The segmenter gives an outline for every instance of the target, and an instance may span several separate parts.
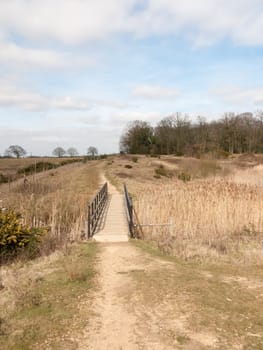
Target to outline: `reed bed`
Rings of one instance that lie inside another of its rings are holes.
[[[141,224],[171,224],[166,227],[144,227],[145,238],[156,242],[163,251],[179,255],[187,259],[192,258],[201,259],[207,255],[214,258],[223,257],[241,259],[249,258],[262,259],[263,227],[263,217],[262,213],[263,203],[263,187],[244,183],[236,183],[226,178],[214,178],[203,180],[196,180],[185,183],[181,181],[171,180],[158,185],[145,186],[143,191],[138,191],[134,198],[135,206]]]

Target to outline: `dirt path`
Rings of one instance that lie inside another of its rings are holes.
[[[99,349],[104,350],[127,350],[148,349],[155,350],[174,349],[162,343],[162,338],[152,336],[152,334],[149,330],[150,324],[156,325],[158,322],[162,322],[162,318],[153,311],[150,318],[145,316],[146,309],[141,305],[137,303],[137,297],[134,293],[135,289],[133,274],[142,274],[157,268],[160,261],[150,258],[128,243],[109,243],[101,244],[101,253],[99,258],[98,273],[98,290],[94,295],[92,306],[94,312],[94,316],[88,327],[84,330],[82,335],[75,338],[78,344],[78,349],[83,350]],[[163,265],[169,265],[169,263],[160,263]],[[144,324],[141,324],[141,319],[144,319]]]

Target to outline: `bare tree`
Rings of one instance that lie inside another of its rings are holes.
[[[76,148],[72,147],[71,147],[67,150],[67,154],[72,157],[78,156],[78,152]]]
[[[99,155],[98,154],[98,151],[96,147],[92,146],[90,146],[87,151],[88,156],[89,154],[94,160],[95,156]]]
[[[59,157],[63,157],[66,153],[66,151],[61,147],[57,147],[53,150],[52,154],[55,156]]]
[[[27,152],[26,151],[24,148],[18,145],[12,145],[5,151],[5,155],[8,156],[16,156],[14,157],[19,158],[25,156]]]

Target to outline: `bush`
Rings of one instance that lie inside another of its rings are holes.
[[[0,184],[3,183],[8,183],[8,176],[7,178],[4,174],[0,173]]]
[[[178,179],[183,181],[186,182],[191,180],[191,175],[189,173],[185,172],[180,172],[182,173],[179,173],[177,177],[178,177]]]
[[[133,162],[136,163],[138,162],[138,157],[133,156],[132,159]]]
[[[34,258],[38,253],[38,246],[41,240],[41,237],[47,232],[47,228],[31,228],[27,226],[22,224],[21,219],[21,215],[10,209],[6,211],[0,209],[0,259],[7,260],[11,258],[15,258],[17,256],[21,253],[24,252],[28,258]]]
[[[76,158],[74,159],[66,159],[60,162],[59,165],[62,166],[78,162],[80,162],[83,160],[80,158]]]
[[[124,168],[131,169],[132,167],[132,166],[128,164],[124,166],[126,167]]]
[[[221,149],[222,150],[218,150],[216,153],[216,158],[222,159],[226,159],[230,157],[231,153],[228,152]]]
[[[16,172],[19,174],[31,175],[32,174],[37,173],[48,170],[57,168],[59,165],[54,163],[46,162],[38,162],[35,164],[31,164],[28,166],[20,169]]]
[[[108,155],[107,154],[103,154],[99,156],[99,159],[103,160],[101,159],[107,159],[108,157]]]
[[[155,174],[158,176],[168,176],[167,170],[165,169],[163,165],[161,165],[156,169],[155,170]]]

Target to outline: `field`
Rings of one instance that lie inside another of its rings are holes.
[[[40,227],[49,226],[49,232],[41,246],[41,256],[31,261],[22,256],[11,264],[2,266],[0,284],[0,347],[4,349],[106,349],[169,349],[197,350],[226,349],[263,349],[263,320],[262,316],[263,280],[262,270],[263,220],[262,214],[263,200],[263,167],[261,155],[236,156],[229,159],[198,159],[169,156],[154,157],[122,155],[111,156],[104,160],[70,164],[54,169],[27,176],[27,182],[22,178],[10,183],[0,185],[1,207],[12,207],[21,212],[24,224]],[[110,182],[121,190],[125,181],[131,196],[141,229],[137,231],[141,238],[129,242],[102,244],[82,241],[86,231],[87,202],[99,187],[101,175],[105,175]],[[18,161],[14,171],[21,165]]]
[[[13,208],[21,214],[23,224],[32,227],[48,227],[49,232],[43,243],[43,253],[53,250],[67,241],[74,241],[80,239],[81,236],[85,236],[87,203],[90,198],[98,188],[100,179],[98,169],[93,164],[78,162],[71,164],[34,174],[0,186],[0,206],[3,208]],[[15,172],[22,167],[30,165],[31,159],[10,160],[0,159],[0,168],[4,169],[8,168]],[[53,162],[58,161],[53,158]]]
[[[144,239],[155,242],[163,252],[178,256],[187,259],[202,260],[208,258],[214,260],[218,259],[226,261],[262,263],[263,219],[262,215],[263,199],[263,184],[262,175],[263,171],[262,156],[243,156],[225,160],[181,158],[164,156],[159,159],[155,158],[123,156],[121,159],[108,162],[108,175],[120,188],[123,181],[125,181],[132,196],[140,224],[147,225],[170,224],[163,227],[143,226]]]

